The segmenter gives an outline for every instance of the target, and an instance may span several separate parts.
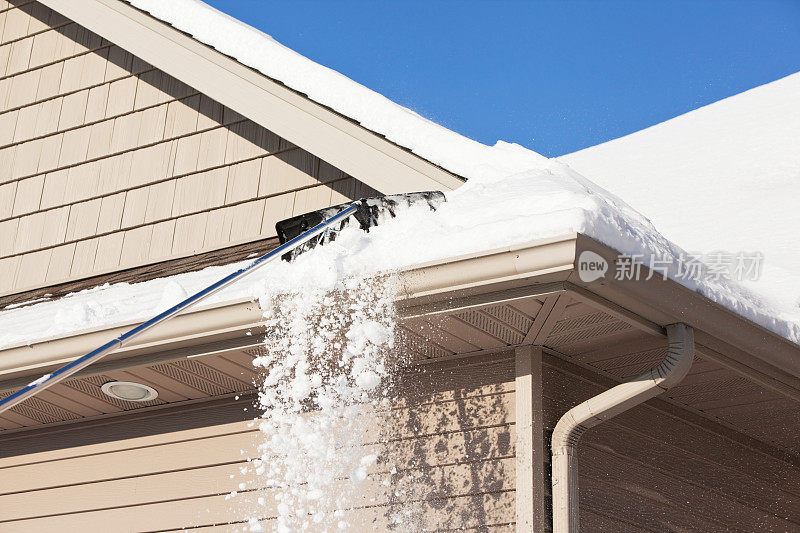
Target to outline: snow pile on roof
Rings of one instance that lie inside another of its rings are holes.
[[[448,201],[433,213],[425,207],[414,207],[403,215],[385,222],[366,233],[354,228],[347,228],[331,243],[302,255],[293,263],[275,262],[210,298],[211,304],[291,291],[301,285],[332,289],[346,277],[398,269],[419,263],[523,243],[533,240],[578,232],[591,236],[623,253],[644,255],[643,261],[646,265],[651,257],[674,263],[669,273],[674,276],[677,259],[683,251],[660,235],[648,220],[617,198],[598,187],[557,161],[549,161],[543,168],[511,175],[489,183],[473,181],[448,194]],[[27,343],[80,330],[148,318],[242,265],[237,263],[135,284],[121,284],[84,291],[58,300],[0,312],[0,347]],[[682,280],[683,284],[728,308],[796,342],[800,341],[800,323],[795,316],[779,311],[770,302],[739,286],[723,279],[718,282]]]
[[[541,166],[547,158],[518,145],[501,142],[491,147],[467,138],[437,124],[336,72],[312,61],[279,43],[268,35],[197,0],[128,0],[130,4],[173,26],[221,52],[306,95],[312,100],[329,107],[358,122],[366,128],[383,135],[398,145],[408,148],[418,155],[461,176],[472,179],[494,178],[499,171],[503,175]]]
[[[796,73],[624,137],[559,158],[608,190],[624,198],[649,218],[664,236],[693,252],[762,252],[764,259],[762,278],[749,286],[779,303],[780,307],[794,311],[796,322],[800,312],[800,247],[796,245],[800,224],[800,73]]]

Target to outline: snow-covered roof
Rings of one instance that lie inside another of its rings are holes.
[[[309,98],[342,114],[374,132],[457,175],[470,179],[492,179],[498,172],[507,174],[541,166],[547,160],[543,156],[515,144],[500,142],[494,146],[488,146],[465,137],[433,122],[373,91],[337,72],[314,62],[281,44],[268,35],[198,0],[126,0],[129,4],[165,22],[247,66],[253,68]]]
[[[759,252],[763,254],[764,267],[761,279],[748,286],[778,302],[779,307],[791,310],[795,320],[800,319],[800,248],[797,244],[800,220],[800,72],[717,102],[624,137],[558,158],[606,189],[623,198],[647,217],[664,236],[691,252]]]
[[[551,160],[517,145],[501,142],[491,147],[466,138],[429,121],[353,81],[286,48],[268,36],[196,0],[130,0],[131,4],[300,92],[435,163],[469,180],[464,186],[448,194],[448,201],[435,214],[424,210],[386,222],[369,233],[347,230],[331,245],[315,249],[290,265],[280,262],[215,296],[215,302],[288,290],[300,283],[331,287],[344,276],[407,267],[414,264],[572,233],[583,233],[625,254],[641,254],[644,264],[653,259],[668,262],[671,276],[684,250],[661,235],[648,219],[617,197],[588,180],[559,161]],[[119,284],[86,291],[54,301],[0,312],[0,348],[147,317],[240,265],[228,265],[135,284]],[[800,344],[800,309],[772,301],[758,285],[748,289],[730,281],[677,279],[681,284],[792,341]]]

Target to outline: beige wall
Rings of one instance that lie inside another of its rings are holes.
[[[662,410],[646,404],[622,414],[590,430],[582,437],[578,447],[580,511],[581,529],[587,531],[640,532],[647,531],[797,531],[800,527],[800,468],[763,444],[669,406]],[[543,370],[545,422],[545,434],[548,439],[558,418],[571,407],[605,390],[589,372],[551,357],[546,357]],[[550,466],[548,460],[545,470],[549,479]]]
[[[237,526],[218,525],[247,515],[257,494],[246,490],[232,501],[224,495],[253,479],[239,472],[260,436],[248,423],[251,411],[242,411],[250,402],[231,398],[67,425],[4,433],[0,445],[0,531],[39,531],[53,529],[90,531],[137,530],[150,531],[195,526],[230,532]],[[795,531],[800,523],[800,467],[766,445],[663,402],[635,408],[584,434],[579,449],[581,519],[584,531]],[[370,507],[357,513],[383,530],[401,513],[409,512],[397,530],[461,528],[495,531],[513,530],[515,524],[516,448],[514,357],[508,352],[425,364],[423,372],[409,372],[398,383],[396,403],[382,436],[389,440],[377,448],[398,472],[388,477],[387,465],[378,463],[376,480],[365,484],[362,495]],[[573,364],[545,355],[543,369],[544,430],[546,441],[559,416],[572,406],[608,387],[607,381]],[[62,406],[69,398],[54,390],[60,397],[42,398]],[[379,481],[389,478],[397,495],[389,494]],[[158,388],[166,394],[168,384],[162,375]],[[549,494],[549,463],[544,487]],[[112,378],[125,378],[120,369]],[[143,381],[140,369],[132,375]]]
[[[229,402],[203,405],[200,409],[183,409],[174,417],[159,415],[98,424],[15,439],[7,435],[0,446],[0,468],[4,481],[0,497],[0,531],[151,531],[205,523],[210,524],[224,522],[230,507],[222,494],[237,489],[239,469],[245,462],[241,449],[252,455],[257,433],[246,423],[245,402]]]
[[[251,411],[243,411],[250,401],[227,399],[112,419],[6,435],[0,441],[0,531],[155,531],[202,525],[222,532],[237,527],[218,525],[247,517],[257,495],[269,499],[274,495],[244,491],[231,501],[224,496],[252,479],[252,474],[240,474],[247,455],[253,455],[260,433],[248,425]],[[366,481],[359,492],[366,508],[350,516],[353,522],[361,518],[381,530],[394,529],[400,531],[454,528],[480,528],[491,531],[511,530],[514,517],[514,412],[512,362],[510,356],[472,361],[457,371],[451,363],[410,375],[400,386],[400,398],[382,435],[389,440],[379,448],[397,470],[393,476],[385,465],[377,465],[378,479]],[[394,496],[380,483],[389,478]],[[402,518],[400,525],[391,525],[396,516]]]
[[[38,3],[21,3],[0,8],[0,179],[0,294],[8,293],[205,251],[275,235],[273,223],[287,216],[377,193],[368,187],[293,145]]]

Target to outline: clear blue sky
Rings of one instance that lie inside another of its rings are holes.
[[[515,1],[404,1],[390,2],[342,1],[332,2],[244,0],[204,0],[211,5],[262,30],[310,59],[332,68],[431,119],[472,138],[491,145],[498,139],[516,142],[549,156],[556,156],[616,138],[800,70],[800,0],[652,1],[519,2]]]

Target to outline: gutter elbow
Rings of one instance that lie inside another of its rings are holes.
[[[616,386],[574,407],[564,414],[555,426],[551,441],[551,445],[554,453],[561,449],[574,447],[585,431],[596,425],[661,393],[681,381],[691,368],[694,358],[694,341],[692,328],[679,323],[667,326],[668,348],[666,356],[660,363],[641,375],[629,381]]]
[[[551,441],[552,467],[553,526],[553,533],[579,533],[577,461],[575,457],[575,448],[581,436],[590,428],[656,396],[680,382],[691,368],[694,358],[694,337],[692,328],[682,323],[667,326],[668,347],[666,356],[660,363],[638,377],[618,385],[573,407],[560,418],[554,429]]]
[[[667,354],[660,364],[654,367],[649,371],[650,377],[660,389],[667,390],[681,381],[689,371],[694,361],[694,333],[692,328],[682,323],[667,325],[668,347]]]
[[[588,411],[588,407],[582,404],[570,410],[561,417],[554,428],[551,441],[552,454],[568,453],[564,450],[570,450],[574,448],[583,434],[594,425],[585,423],[592,418],[587,418],[578,416],[578,408],[585,407],[580,411]]]

